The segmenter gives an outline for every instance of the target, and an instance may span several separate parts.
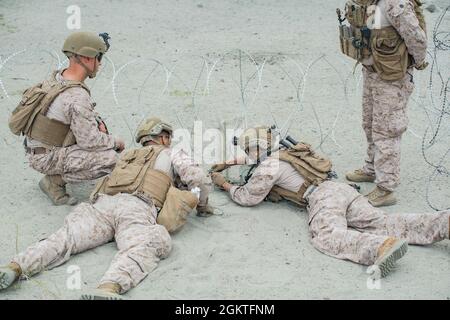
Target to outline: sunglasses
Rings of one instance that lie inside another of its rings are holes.
[[[99,53],[96,55],[96,59],[99,61],[97,62],[101,62],[101,61],[103,57],[103,53]]]

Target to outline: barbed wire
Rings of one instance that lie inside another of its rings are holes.
[[[215,59],[210,59],[204,56],[199,56],[202,64],[197,73],[192,74],[195,80],[191,88],[175,70],[177,66],[184,59],[179,59],[170,65],[166,64],[159,60],[151,58],[140,58],[131,60],[118,67],[110,57],[106,56],[106,60],[111,67],[111,80],[103,92],[111,91],[113,100],[118,112],[112,112],[106,116],[120,116],[126,125],[132,141],[137,130],[130,127],[126,115],[130,113],[127,107],[119,97],[119,92],[123,84],[120,78],[131,65],[137,67],[144,77],[141,83],[137,83],[138,92],[137,97],[137,106],[142,115],[139,124],[159,107],[156,102],[143,107],[143,93],[149,87],[148,82],[159,67],[165,76],[163,89],[155,96],[151,96],[157,99],[169,94],[169,87],[174,79],[180,82],[189,94],[193,112],[193,121],[199,120],[202,108],[198,106],[198,94],[205,96],[211,94],[211,79],[214,71],[227,60],[237,61],[233,72],[237,72],[238,80],[234,81],[240,97],[241,121],[234,121],[235,127],[248,127],[247,116],[262,91],[262,80],[267,68],[267,63],[274,57],[261,55],[257,56],[241,49],[237,49],[220,55]],[[282,57],[282,63],[269,63],[285,75],[296,97],[293,109],[283,120],[284,122],[280,128],[281,135],[287,136],[292,124],[303,110],[305,105],[311,108],[318,130],[318,148],[322,149],[324,143],[328,138],[340,149],[342,148],[335,136],[343,108],[351,104],[349,94],[357,92],[361,82],[361,74],[354,75],[351,71],[346,74],[340,71],[338,67],[332,63],[327,55],[321,54],[311,59],[304,67],[290,55],[283,56],[277,53],[277,57]],[[430,199],[431,185],[435,179],[444,176],[449,178],[449,172],[445,162],[449,155],[448,150],[443,156],[435,157],[428,152],[432,146],[441,143],[445,143],[445,134],[441,134],[444,130],[447,118],[450,114],[448,95],[450,91],[450,78],[445,78],[444,71],[441,67],[441,54],[450,51],[450,32],[441,29],[441,25],[445,15],[450,9],[448,6],[437,20],[433,30],[433,47],[428,54],[431,60],[429,84],[427,88],[429,103],[420,103],[416,101],[424,109],[429,123],[422,137],[422,155],[426,163],[433,168],[427,183],[426,201],[433,209],[438,210],[438,206],[432,203]],[[325,131],[315,104],[311,102],[305,103],[308,80],[311,74],[316,74],[319,61],[330,67],[337,77],[342,88],[343,100],[333,116],[331,128]],[[10,99],[1,76],[4,68],[14,58],[28,50],[24,49],[8,56],[4,59],[0,59],[0,88],[6,98]],[[59,69],[67,64],[67,59],[62,59],[55,51],[41,50],[51,56]],[[186,128],[185,118],[175,107],[174,114],[181,128]],[[271,121],[276,124],[276,119],[269,104],[268,110],[258,110],[262,113],[266,113],[271,117]],[[244,64],[251,67],[247,77],[244,73]],[[250,83],[254,83],[253,97],[249,96]],[[355,81],[355,87],[349,88],[351,79]],[[204,87],[200,84],[204,77]],[[420,136],[411,131],[416,138]],[[147,72],[143,67],[151,69]],[[295,68],[289,68],[288,63]]]
[[[447,161],[449,162],[450,148],[440,156],[433,155],[429,154],[432,147],[439,143],[449,143],[449,135],[447,131],[442,134],[444,124],[448,125],[450,130],[450,101],[448,97],[450,93],[450,74],[448,74],[448,69],[443,70],[440,65],[442,57],[447,66],[450,56],[450,30],[443,30],[442,23],[445,17],[450,11],[450,5],[441,13],[434,26],[432,40],[434,45],[427,55],[431,58],[431,63],[428,90],[428,94],[430,103],[430,107],[424,107],[429,123],[423,134],[421,148],[423,157],[426,163],[433,169],[427,180],[425,195],[428,206],[435,210],[445,210],[450,209],[449,204],[443,205],[438,205],[431,200],[432,186],[436,185],[437,180],[445,180],[445,185],[444,189],[448,191],[448,187],[450,184],[450,172]],[[442,73],[447,70],[447,74]],[[437,95],[434,93],[438,91]],[[431,132],[431,138],[429,137]]]

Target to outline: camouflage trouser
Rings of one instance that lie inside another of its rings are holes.
[[[366,162],[363,168],[365,172],[376,177],[375,183],[382,188],[392,191],[398,186],[400,179],[400,168],[401,136],[406,131],[408,122],[407,111],[407,102],[414,88],[412,80],[412,70],[409,70],[404,79],[392,82],[388,82],[380,79],[378,75],[363,68],[364,85],[363,92],[363,128],[365,132],[368,145]]]
[[[24,274],[30,276],[43,270],[55,267],[69,260],[70,256],[99,246],[115,239],[119,251],[114,258],[109,268],[101,280],[99,284],[114,282],[120,285],[123,293],[134,287],[141,281],[155,268],[160,258],[165,258],[171,250],[171,239],[168,232],[163,226],[156,224],[156,208],[129,194],[119,194],[114,196],[100,195],[95,204],[83,203],[79,205],[67,216],[63,227],[46,239],[41,241],[30,247],[12,260],[19,264]]]
[[[411,244],[426,245],[449,238],[449,225],[450,211],[416,214],[387,214],[383,211],[370,205],[367,199],[361,195],[353,188],[346,184],[328,181],[321,184],[308,198],[308,205],[311,240],[314,247],[325,254],[341,259],[346,259],[364,265],[372,265],[376,259],[378,250],[382,243],[389,237],[393,237],[405,239]]]
[[[109,174],[113,169],[117,161],[118,155],[113,149],[89,151],[81,149],[77,144],[66,148],[57,148],[46,154],[29,155],[30,166],[39,172],[48,175],[54,175],[58,174],[62,176],[63,180],[67,182],[78,182],[88,180],[93,180]]]

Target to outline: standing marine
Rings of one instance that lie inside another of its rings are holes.
[[[367,157],[363,167],[347,173],[346,177],[349,181],[358,182],[373,182],[377,185],[367,196],[371,204],[376,207],[394,205],[397,201],[394,192],[400,182],[401,137],[406,130],[408,124],[407,107],[408,100],[414,89],[414,69],[422,70],[426,68],[427,41],[425,21],[419,0],[349,0],[346,4],[344,19],[339,11],[341,51],[363,65],[363,81],[362,124],[367,140]],[[349,25],[342,24],[346,19]]]

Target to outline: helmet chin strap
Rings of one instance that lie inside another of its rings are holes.
[[[91,77],[91,79],[95,77],[96,76],[96,72],[95,72],[91,70],[83,63],[79,57],[80,56],[75,56],[76,61],[83,67],[87,74],[90,79]]]
[[[158,137],[156,138],[152,138],[144,143],[147,145],[147,144],[160,145],[164,145],[161,141],[160,142],[158,138],[160,138]]]
[[[254,161],[258,164],[265,160],[266,159],[271,155],[272,151],[259,147],[259,144],[256,148],[256,155],[255,153],[256,158]],[[247,156],[250,156],[250,152],[248,151],[246,151]]]

